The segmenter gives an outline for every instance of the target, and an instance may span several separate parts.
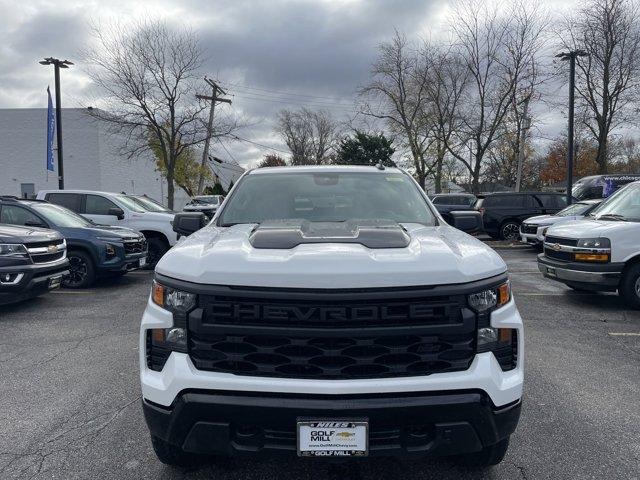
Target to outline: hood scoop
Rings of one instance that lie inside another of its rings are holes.
[[[306,220],[297,220],[270,221],[264,222],[254,229],[249,238],[250,242],[255,249],[291,249],[301,244],[326,243],[340,243],[359,244],[372,249],[403,248],[408,246],[411,239],[402,226],[395,222],[386,220],[350,220],[342,222],[310,222]]]

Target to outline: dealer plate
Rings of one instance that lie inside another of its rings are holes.
[[[49,290],[58,289],[61,285],[62,276],[60,275],[61,276],[56,276],[49,279],[49,281],[48,286]]]
[[[546,270],[548,275],[556,277],[556,269],[552,267],[547,267]]]
[[[368,456],[368,420],[338,420],[334,419],[320,420],[306,420],[297,422],[297,448],[299,456]]]

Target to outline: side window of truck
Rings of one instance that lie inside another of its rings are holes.
[[[109,215],[109,210],[113,208],[119,208],[118,206],[108,199],[104,197],[98,195],[94,195],[88,194],[86,197],[85,213],[91,215]]]
[[[81,213],[82,205],[82,195],[74,193],[48,193],[45,197],[46,200],[50,202],[67,208],[71,210],[76,213]]]

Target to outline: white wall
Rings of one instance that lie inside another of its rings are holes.
[[[155,170],[155,163],[151,154],[143,158],[129,159],[120,155],[117,150],[118,139],[106,133],[104,126],[84,109],[62,109],[65,187],[71,188],[146,194],[166,204],[166,183]],[[0,194],[21,196],[21,183],[35,183],[35,191],[58,188],[56,151],[54,155],[56,172],[46,172],[46,109],[0,109]],[[176,188],[175,209],[181,209],[189,198],[181,189]]]

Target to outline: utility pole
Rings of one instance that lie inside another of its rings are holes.
[[[520,133],[518,153],[517,174],[515,190],[516,192],[520,192],[522,179],[522,174],[524,158],[525,144],[527,130],[530,129],[531,119],[528,115],[528,107],[530,99],[530,95],[527,95],[523,101],[523,109],[520,129]]]
[[[196,95],[197,98],[201,100],[206,100],[211,102],[206,139],[201,164],[202,170],[199,177],[197,194],[201,196],[204,186],[204,171],[209,154],[210,143],[213,132],[212,133],[215,107],[217,102],[231,104],[231,99],[221,98],[217,94],[219,93],[226,96],[226,92],[219,87],[216,82],[205,77],[205,82],[212,87],[212,96],[200,95]]]
[[[55,89],[56,115],[56,135],[57,149],[58,169],[59,189],[64,190],[64,177],[63,154],[62,129],[61,110],[60,77],[60,68],[67,68],[74,63],[67,60],[60,60],[52,57],[48,57],[38,63],[45,65],[54,65]]]
[[[556,57],[564,61],[569,61],[570,68],[569,87],[569,107],[568,130],[568,145],[567,168],[567,176],[566,201],[567,205],[571,205],[572,201],[573,168],[574,162],[574,112],[575,90],[575,63],[577,57],[590,55],[586,51],[579,49],[567,52],[563,52],[556,55]]]

